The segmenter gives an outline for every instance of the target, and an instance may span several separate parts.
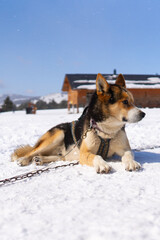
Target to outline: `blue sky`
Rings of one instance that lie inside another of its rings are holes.
[[[0,0],[0,94],[8,94],[15,93],[19,94],[40,96],[55,92],[60,92],[64,78],[66,73],[112,73],[115,67],[118,73],[126,73],[151,74],[160,73],[160,0]]]

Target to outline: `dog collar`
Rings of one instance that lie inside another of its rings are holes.
[[[90,128],[94,128],[92,129],[97,130],[103,133],[104,134],[108,135],[109,134],[105,132],[101,129],[100,129],[95,120],[91,118],[90,123]]]

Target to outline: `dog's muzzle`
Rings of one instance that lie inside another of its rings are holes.
[[[124,122],[135,123],[142,120],[145,116],[146,114],[142,111],[137,108],[135,108],[131,109],[128,113],[128,118],[123,117],[123,119],[122,119]]]

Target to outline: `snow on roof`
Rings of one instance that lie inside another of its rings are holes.
[[[126,82],[127,88],[160,88],[160,78],[158,77],[150,77],[145,80],[136,80],[138,79],[128,80],[126,78]],[[89,89],[91,90],[96,89],[96,80],[84,80],[81,79],[73,81],[77,86],[75,87],[78,89]],[[109,83],[113,83],[113,78],[112,78],[109,76],[107,80]]]
[[[79,89],[88,89],[92,90],[96,89],[96,84],[91,84],[93,85],[80,85],[76,88]]]
[[[96,83],[96,80],[75,80],[74,83]]]
[[[160,84],[160,78],[158,77],[150,77],[146,79],[153,83],[155,83],[159,82]]]

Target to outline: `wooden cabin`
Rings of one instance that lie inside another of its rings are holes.
[[[135,104],[139,107],[160,107],[160,75],[147,75],[127,74],[123,74],[126,81],[127,88],[131,91],[133,95],[135,100]],[[68,92],[68,108],[69,112],[70,110],[71,105],[72,107],[76,106],[77,110],[78,113],[79,111],[79,106],[83,106],[87,105],[88,102],[92,93],[95,91],[96,87],[96,78],[97,74],[66,74],[64,80],[62,88],[62,91],[67,92]],[[113,74],[102,74],[106,79],[109,83],[114,83],[116,79],[117,75],[115,70]]]

